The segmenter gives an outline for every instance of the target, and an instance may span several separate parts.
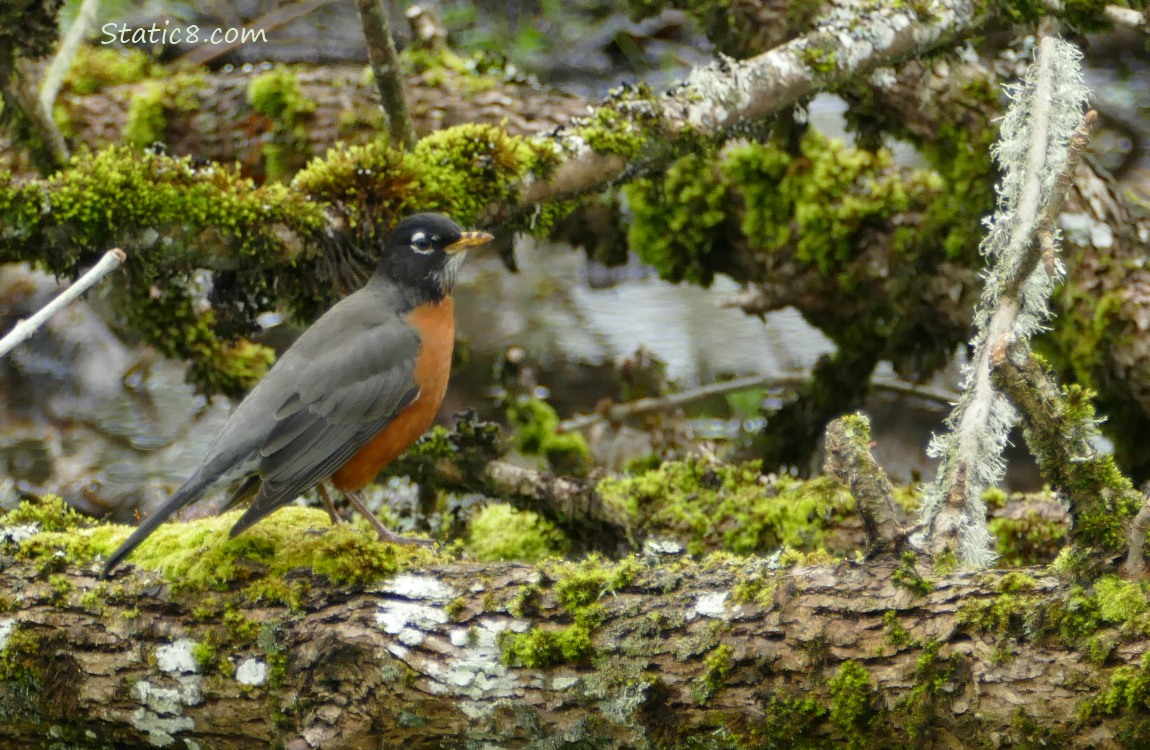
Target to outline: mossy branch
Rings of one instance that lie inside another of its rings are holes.
[[[870,452],[870,422],[864,415],[856,414],[834,420],[826,428],[826,455],[824,467],[827,474],[850,487],[866,532],[868,556],[898,553],[906,543],[909,530],[901,520],[905,513],[894,500],[893,487],[886,474]]]
[[[95,557],[116,545],[128,528],[90,525],[58,504],[41,512],[25,507],[0,520],[0,715],[0,740],[35,745],[51,725],[55,742],[141,746],[188,741],[238,747],[361,747],[386,736],[421,746],[469,740],[522,748],[544,736],[603,748],[636,743],[707,748],[723,726],[721,746],[849,746],[862,736],[885,748],[950,742],[974,746],[990,735],[1020,747],[1032,736],[1055,737],[1061,747],[1119,747],[1099,737],[1143,737],[1142,706],[1150,697],[1150,671],[1136,646],[1150,624],[1150,602],[1141,587],[1109,576],[1088,590],[1041,570],[930,575],[905,562],[827,565],[800,557],[778,568],[757,559],[684,557],[483,565],[382,544],[371,533],[345,526],[307,532],[325,519],[322,512],[288,507],[235,540],[225,540],[229,517],[173,526],[165,541],[170,553],[110,582],[97,581]]]
[[[993,381],[1011,400],[1021,414],[1024,438],[1044,477],[1064,498],[1071,518],[1069,559],[1080,576],[1091,576],[1112,569],[1116,560],[1130,548],[1126,528],[1142,504],[1142,498],[1129,481],[1116,467],[1113,456],[1099,452],[1094,446],[1098,435],[1098,424],[1090,402],[1091,394],[1079,385],[1060,390],[1048,367],[1030,351],[1024,342],[1017,341],[994,351],[991,361]]]

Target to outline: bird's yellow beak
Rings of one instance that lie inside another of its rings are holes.
[[[491,234],[481,231],[465,231],[457,241],[443,249],[448,254],[454,254],[475,247],[481,246],[490,242],[495,238]]]

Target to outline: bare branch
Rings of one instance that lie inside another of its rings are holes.
[[[56,54],[44,74],[40,88],[39,103],[45,117],[52,118],[54,104],[64,77],[71,68],[78,49],[95,21],[101,0],[83,0],[78,11],[75,19],[60,44]]]
[[[28,339],[48,320],[59,311],[86,291],[98,281],[123,263],[127,257],[119,248],[108,251],[96,265],[61,294],[27,320],[19,321],[9,333],[0,340],[0,357],[4,356],[16,346]]]
[[[367,44],[368,53],[383,108],[389,118],[390,134],[393,143],[409,148],[416,142],[404,88],[399,59],[391,33],[387,14],[381,0],[357,0],[357,5]]]

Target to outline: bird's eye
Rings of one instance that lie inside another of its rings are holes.
[[[432,243],[422,234],[417,234],[412,238],[411,247],[421,253],[427,253],[431,251],[432,247]]]

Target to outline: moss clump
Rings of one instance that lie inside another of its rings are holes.
[[[557,412],[543,400],[535,398],[522,398],[510,405],[507,411],[508,419],[514,430],[513,442],[518,450],[524,454],[544,457],[551,469],[561,474],[585,475],[591,466],[590,450],[585,438],[579,432],[561,433],[557,431],[560,421]]]
[[[574,130],[583,139],[592,150],[600,153],[617,154],[628,159],[637,156],[646,140],[646,136],[627,118],[615,109],[603,105],[592,115],[579,121]]]
[[[848,747],[858,747],[865,746],[862,734],[866,729],[873,711],[872,705],[874,693],[870,683],[870,676],[866,668],[851,659],[842,664],[837,672],[827,683],[831,699],[830,720],[848,736]]]
[[[603,614],[599,600],[603,595],[629,586],[642,566],[636,558],[629,558],[612,564],[595,555],[578,562],[558,562],[542,567],[546,576],[554,580],[554,592],[559,605],[574,620],[570,626],[562,628],[533,628],[525,633],[503,632],[500,642],[504,663],[543,669],[558,664],[583,661],[591,657],[593,651],[591,638],[595,628],[601,623]],[[511,607],[522,615],[533,609],[540,592],[535,586],[528,586],[520,594]]]
[[[628,232],[628,245],[636,251],[644,262],[656,268],[662,278],[675,282],[684,281],[709,287],[716,273],[729,264],[733,251],[727,213],[732,198],[723,176],[714,167],[714,154],[688,154],[671,164],[661,176],[636,180],[623,188],[633,217]]]
[[[262,148],[268,177],[274,179],[283,177],[296,171],[305,164],[310,154],[306,124],[309,117],[315,110],[316,104],[304,95],[294,72],[285,66],[278,65],[271,70],[252,79],[247,89],[247,100],[253,109],[271,119],[273,123],[271,138]]]
[[[692,681],[691,688],[692,699],[699,705],[705,705],[717,690],[721,688],[732,667],[732,656],[733,650],[728,644],[718,644],[703,658],[704,673]]]
[[[156,75],[158,68],[147,55],[139,50],[101,46],[82,45],[78,49],[72,65],[64,78],[62,90],[81,96],[91,94],[113,86],[136,83]]]
[[[1037,509],[1031,507],[1024,509],[1018,517],[997,516],[988,520],[988,528],[996,542],[999,564],[1005,567],[1019,567],[1042,564],[1049,564],[1063,547],[1068,533],[1066,522],[1050,519]]]
[[[410,567],[425,564],[436,558],[430,550],[379,542],[372,533],[346,524],[330,527],[325,512],[290,505],[232,540],[226,532],[238,517],[238,512],[193,522],[164,524],[133,553],[130,561],[139,567],[159,572],[172,583],[175,591],[227,590],[235,586],[255,586],[252,596],[262,597],[274,588],[300,595],[289,586],[271,586],[295,569],[307,568],[340,584],[358,586],[377,581]],[[64,565],[81,565],[111,553],[132,532],[129,527],[108,525],[60,532],[42,532],[20,543],[18,557],[60,562]]]
[[[910,738],[916,740],[925,735],[936,714],[938,702],[942,699],[949,683],[954,679],[958,666],[954,658],[940,658],[939,653],[942,644],[936,641],[930,641],[923,648],[923,652],[916,662],[911,678],[914,686],[908,695],[901,702],[900,708],[906,713],[906,727]]]
[[[678,461],[667,461],[657,468],[634,477],[611,477],[600,481],[596,488],[601,498],[621,516],[630,519],[635,531],[656,530],[659,534],[675,533],[686,538],[688,550],[694,554],[721,548],[739,554],[770,551],[786,545],[804,553],[821,549],[830,542],[829,531],[836,521],[854,513],[853,498],[829,479],[802,481],[785,476],[763,476],[756,461],[743,464],[719,464],[698,457]],[[832,545],[832,552],[846,552]]]
[[[893,572],[891,578],[895,585],[906,589],[918,596],[925,596],[933,590],[933,583],[921,575],[917,570],[917,557],[914,552],[908,551],[903,553],[899,565]]]
[[[169,112],[174,110],[191,111],[199,107],[197,89],[203,82],[202,76],[194,74],[178,74],[169,78],[146,82],[137,88],[130,103],[122,137],[126,143],[142,148],[166,140],[167,120]]]
[[[1136,715],[1144,715],[1150,708],[1150,653],[1143,654],[1140,667],[1119,667],[1112,672],[1108,688],[1098,697],[1083,703],[1079,708],[1079,716],[1085,720],[1098,716],[1112,715],[1128,713]]]
[[[535,562],[547,557],[565,554],[570,545],[561,531],[548,521],[531,511],[519,510],[505,504],[492,504],[481,509],[470,522],[466,549],[476,560],[487,561],[515,560],[526,562]]]
[[[884,613],[883,621],[887,634],[887,640],[890,645],[897,650],[905,648],[917,648],[921,646],[920,641],[913,636],[900,622],[895,611],[891,610]]]
[[[76,528],[95,525],[93,519],[80,513],[58,496],[54,495],[45,495],[36,500],[26,500],[21,502],[17,508],[0,515],[0,526],[15,526],[37,524],[41,531],[58,532]]]
[[[959,613],[959,623],[978,632],[995,634],[999,636],[1009,636],[1015,639],[1029,639],[1035,637],[1046,624],[1046,614],[1042,598],[1025,593],[1034,590],[1035,582],[1030,576],[1017,572],[1010,572],[998,582],[999,595],[988,601],[975,602],[964,606]]]
[[[543,669],[559,664],[580,662],[589,656],[592,650],[590,631],[585,625],[577,623],[565,628],[555,629],[547,629],[536,627],[524,633],[505,631],[500,640],[503,661],[508,665],[539,669]]]
[[[43,648],[39,638],[21,624],[14,624],[7,634],[7,638],[0,650],[0,720],[9,721],[20,719],[40,719],[38,709],[43,693],[43,666],[39,658]]]

